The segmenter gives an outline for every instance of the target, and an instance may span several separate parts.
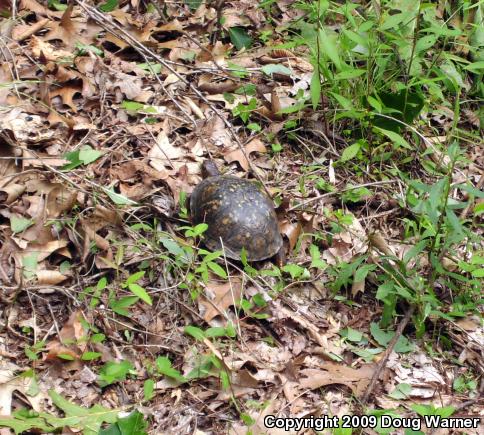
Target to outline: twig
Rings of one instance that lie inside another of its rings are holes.
[[[408,309],[404,317],[401,321],[393,337],[384,353],[382,358],[379,363],[363,396],[360,402],[364,405],[366,404],[375,387],[376,384],[382,371],[385,366],[388,359],[404,329],[407,325],[416,307],[412,305]]]

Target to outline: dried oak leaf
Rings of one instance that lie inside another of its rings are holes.
[[[326,385],[341,384],[348,386],[356,396],[360,396],[365,391],[368,386],[375,369],[375,365],[364,365],[358,369],[354,369],[346,366],[327,362],[322,365],[320,369],[304,369],[299,372],[305,377],[299,379],[300,386],[305,389],[316,389]]]
[[[87,341],[85,340],[86,332],[81,322],[83,315],[81,311],[77,311],[72,313],[68,320],[59,332],[59,337],[47,343],[46,348],[49,353],[45,356],[45,360],[57,360],[66,361],[58,356],[62,355],[70,355],[72,358],[79,359],[87,346]]]
[[[263,153],[268,152],[263,142],[259,139],[255,138],[245,145],[245,155],[240,148],[235,149],[224,156],[224,159],[229,163],[237,161],[244,170],[247,171],[249,170],[249,162],[246,157],[247,156],[254,152],[259,152]]]
[[[64,12],[59,22],[55,21],[50,22],[46,27],[50,29],[48,33],[42,38],[45,41],[60,40],[69,50],[74,50],[78,42],[85,44],[92,44],[94,37],[101,29],[100,27],[84,20],[72,20],[72,13],[74,7],[72,3]]]
[[[207,284],[205,295],[199,298],[199,310],[205,321],[209,322],[217,316],[221,315],[224,318],[226,318],[226,313],[229,307],[236,304],[241,299],[242,289],[242,284],[240,280],[236,278],[232,278],[229,282],[220,283],[211,281]]]

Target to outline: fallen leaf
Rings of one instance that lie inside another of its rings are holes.
[[[375,369],[375,365],[363,365],[360,369],[355,369],[342,365],[327,362],[321,365],[321,369],[304,369],[299,372],[305,377],[299,379],[299,383],[302,388],[315,389],[328,385],[341,384],[348,386],[356,396],[361,396],[368,386]]]
[[[229,307],[234,305],[241,299],[242,289],[241,281],[237,278],[233,278],[228,282],[220,283],[211,281],[207,285],[204,295],[199,298],[199,310],[205,321],[209,322],[217,316],[221,315],[225,320],[227,317],[227,311]]]
[[[173,161],[183,156],[183,151],[180,147],[176,147],[171,144],[169,139],[166,133],[162,130],[157,137],[156,142],[148,153],[149,162],[152,167],[159,171],[166,171],[166,167],[170,167],[175,168]]]
[[[249,170],[249,163],[246,157],[248,157],[251,153],[256,152],[264,153],[268,151],[267,150],[263,142],[259,139],[255,138],[245,145],[244,149],[246,154],[239,148],[235,149],[224,156],[224,159],[229,163],[237,161],[244,170],[247,171]]]
[[[51,341],[46,344],[46,348],[49,352],[45,357],[46,360],[63,359],[58,356],[60,355],[66,354],[76,359],[80,358],[87,346],[87,340],[85,340],[87,332],[84,328],[81,319],[83,319],[83,315],[81,311],[75,311],[70,316],[68,320],[59,332],[58,338]]]

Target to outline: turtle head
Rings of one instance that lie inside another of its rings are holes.
[[[213,161],[211,160],[205,160],[202,164],[201,170],[203,179],[204,178],[206,178],[214,176],[220,175],[220,173],[217,167]]]

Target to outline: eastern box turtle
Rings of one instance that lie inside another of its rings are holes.
[[[205,161],[202,166],[202,174],[204,179],[196,186],[190,197],[190,214],[194,225],[204,222],[208,224],[208,228],[204,235],[204,244],[211,250],[219,250],[224,248],[226,256],[237,260],[241,259],[241,251],[244,247],[249,261],[259,261],[272,257],[277,254],[282,255],[283,240],[279,230],[276,214],[272,202],[253,182],[232,176],[221,175],[212,161]]]

